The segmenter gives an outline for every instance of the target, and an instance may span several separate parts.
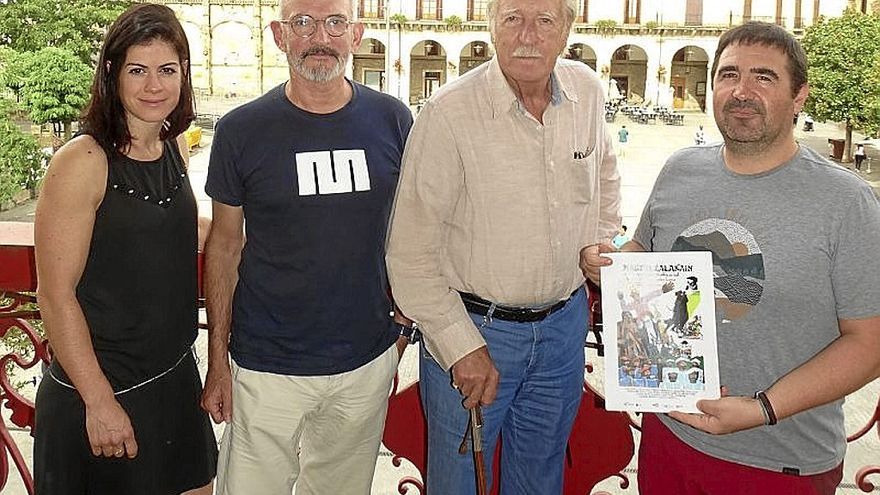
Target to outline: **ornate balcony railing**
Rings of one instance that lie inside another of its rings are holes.
[[[29,322],[41,318],[35,306],[36,274],[34,265],[32,225],[23,223],[0,222],[0,338],[17,329],[23,333],[25,345],[29,352],[9,352],[0,357],[0,405],[11,411],[10,422],[17,427],[34,430],[35,404],[20,394],[10,379],[7,370],[11,368],[26,370],[48,363],[50,359],[48,346]],[[565,495],[588,495],[601,480],[617,477],[620,490],[627,490],[631,483],[624,470],[633,457],[635,449],[633,430],[639,426],[628,414],[604,410],[604,401],[589,377],[599,373],[588,363],[583,397],[567,449],[564,490]],[[413,463],[421,474],[426,468],[426,429],[417,382],[399,390],[397,380],[390,398],[383,443],[393,453],[392,464],[398,468],[404,458]],[[34,493],[32,474],[23,454],[10,433],[9,426],[0,415],[0,493],[7,485],[13,468],[29,495]],[[860,468],[852,480],[857,488],[866,493],[873,491],[875,487],[868,477],[880,474],[880,465],[870,464]],[[867,423],[848,438],[848,442],[861,441],[873,431],[880,437],[880,401]],[[397,493],[406,494],[410,489],[425,493],[421,479],[405,475],[397,481]],[[602,357],[600,325],[596,325],[591,332],[590,355]],[[591,291],[591,306],[594,322],[601,322],[597,291]],[[592,495],[610,495],[606,492],[597,492]]]

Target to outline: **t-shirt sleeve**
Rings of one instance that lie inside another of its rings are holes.
[[[651,193],[643,209],[637,228],[631,239],[639,244],[647,251],[655,251],[654,242],[655,226],[654,207],[658,193],[663,190],[666,184],[675,184],[674,179],[666,180],[667,176],[675,176],[677,170],[674,165],[680,157],[678,152],[668,159],[655,180]]]
[[[852,199],[843,211],[843,217],[838,229],[836,243],[833,247],[832,272],[832,286],[839,319],[861,319],[880,315],[880,259],[875,252],[880,243],[880,202],[869,186],[864,185],[853,195]]]
[[[654,228],[653,227],[652,205],[653,193],[644,206],[636,231],[632,238],[632,240],[638,243],[647,251],[653,251],[652,241]]]
[[[404,106],[399,116],[399,122],[404,145],[408,137],[414,122],[412,114],[409,109]]]
[[[654,225],[655,221],[654,217],[653,206],[655,203],[655,197],[661,188],[661,183],[663,178],[666,174],[669,167],[669,162],[667,162],[664,167],[658,175],[653,187],[650,195],[644,206],[638,225],[631,239],[641,245],[647,251],[654,251],[653,241],[655,229]]]
[[[221,120],[217,128],[211,147],[211,151],[205,189],[206,194],[214,200],[232,206],[242,206],[244,199],[244,187],[237,164],[237,152],[229,141],[226,127]]]

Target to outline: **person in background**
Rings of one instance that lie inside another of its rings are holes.
[[[810,132],[814,130],[814,120],[811,115],[807,114],[805,116],[803,127],[803,131]]]
[[[866,158],[866,153],[864,144],[859,143],[856,147],[855,154],[854,152],[855,167],[857,171],[861,171],[862,164]]]
[[[197,208],[187,175],[188,152],[182,133],[194,118],[188,41],[171,8],[152,4],[136,4],[124,12],[107,31],[80,134],[60,148],[51,161],[36,210],[35,241],[39,303],[54,358],[37,392],[34,451],[35,489],[42,495],[82,493],[141,495],[210,495],[217,462],[216,442],[206,414],[198,407],[201,384],[192,349],[197,333]]]
[[[624,157],[626,154],[626,148],[628,144],[630,134],[625,125],[624,124],[618,132],[618,139],[619,149],[618,153],[620,157]]]
[[[619,248],[629,241],[629,237],[627,236],[627,232],[628,228],[626,225],[622,225],[612,240],[612,244],[617,248]]]

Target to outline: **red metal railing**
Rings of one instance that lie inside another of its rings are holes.
[[[11,422],[21,428],[34,429],[35,404],[21,395],[10,381],[6,369],[11,366],[26,370],[49,362],[50,358],[46,343],[27,321],[41,318],[35,306],[36,274],[34,265],[32,224],[0,222],[0,337],[6,336],[12,329],[20,329],[31,349],[27,357],[11,351],[0,358],[0,405],[12,411]],[[585,381],[582,401],[569,442],[565,468],[564,494],[581,495],[590,493],[595,485],[604,479],[616,477],[622,490],[626,490],[631,483],[623,471],[632,458],[635,448],[632,430],[639,428],[626,413],[605,411],[602,396]],[[383,441],[393,455],[392,464],[398,468],[405,458],[413,463],[421,474],[426,468],[426,429],[417,383],[399,390],[396,381],[390,400]],[[0,415],[0,493],[9,481],[10,465],[14,466],[29,495],[34,493],[31,470]],[[853,481],[865,494],[874,490],[874,484],[868,480],[868,476],[880,474],[880,465],[867,465],[858,470]],[[848,438],[848,443],[857,441],[876,429],[880,439],[880,401],[868,423]],[[424,493],[423,481],[414,477],[402,477],[397,484],[397,493],[406,494],[412,487],[419,493]],[[591,298],[594,320],[598,322],[598,292],[592,291]],[[588,375],[594,370],[588,365]],[[609,494],[601,492],[592,495]]]

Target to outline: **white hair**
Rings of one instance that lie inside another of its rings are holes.
[[[577,15],[578,0],[560,0],[565,5],[564,13],[567,14],[566,19],[569,26],[572,24]],[[498,8],[499,0],[489,0],[487,7],[487,14],[489,25],[491,30],[494,30],[494,22]]]

